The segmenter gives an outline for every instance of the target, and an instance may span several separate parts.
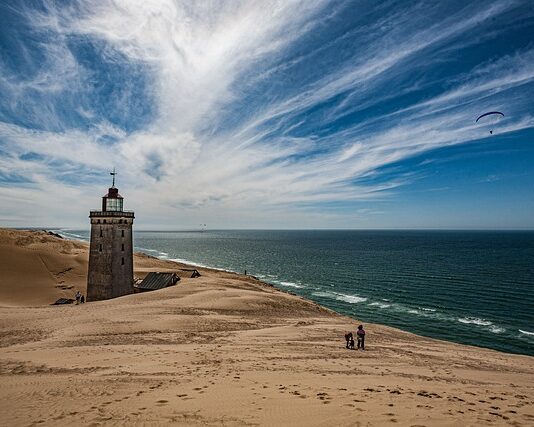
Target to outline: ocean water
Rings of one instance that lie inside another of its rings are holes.
[[[534,355],[534,232],[434,231],[280,231],[254,230],[226,231],[170,232],[134,231],[135,249],[159,257],[227,270],[251,274],[282,289],[305,297],[343,314],[368,322],[385,324],[426,336],[508,352]],[[88,231],[56,230],[68,237],[88,240]]]

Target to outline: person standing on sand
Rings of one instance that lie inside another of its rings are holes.
[[[79,304],[80,303],[81,293],[78,291],[77,290],[75,295],[76,303],[77,304]]]
[[[348,332],[345,334],[346,344],[346,348],[354,350],[354,340],[352,332]]]
[[[346,344],[346,348],[349,349],[350,342],[351,336],[352,338],[352,334],[351,332],[347,332],[345,335]]]
[[[356,333],[357,335],[357,349],[361,349],[364,350],[365,332],[364,328],[363,330],[363,325],[359,325]]]

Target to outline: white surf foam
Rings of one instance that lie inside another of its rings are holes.
[[[54,232],[67,239],[76,240],[81,240],[86,241],[89,239],[88,238],[74,233],[70,233],[65,231],[58,231],[52,230],[50,231]]]
[[[390,306],[390,304],[388,304],[377,302],[373,302],[368,305],[371,306],[377,307],[382,309],[391,307]]]
[[[180,263],[199,267],[208,268],[221,271],[225,271],[230,272],[230,270],[222,269],[220,268],[210,267],[206,265],[200,263],[196,263],[185,259],[177,258],[173,258],[169,260],[172,261]]]
[[[333,298],[335,298],[335,295],[331,294],[333,293],[319,291],[317,292],[313,292],[312,295],[320,297]]]
[[[534,332],[527,331],[519,329],[518,330],[519,332],[525,335],[532,336],[534,336]]]
[[[506,330],[505,328],[494,326],[496,325],[491,325],[493,326],[490,326],[489,330],[493,333],[499,334],[505,332]]]
[[[367,301],[367,298],[361,297],[356,295],[352,295],[337,293],[336,295],[336,299],[338,300],[347,302],[353,304]]]
[[[296,283],[285,281],[282,281],[278,282],[274,282],[282,286],[296,288],[302,288],[305,286]]]
[[[458,318],[458,321],[465,324],[474,324],[480,326],[488,326],[492,325],[492,322],[487,320],[473,317],[466,317],[464,318]]]

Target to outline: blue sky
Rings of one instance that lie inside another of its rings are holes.
[[[135,209],[138,228],[189,229],[205,223],[214,228],[534,228],[534,2],[509,0],[481,1],[244,1],[214,2],[141,0],[79,2],[12,1],[0,4],[0,226],[88,227],[87,212],[100,206],[100,198],[110,184],[109,170],[117,167],[117,183],[128,209]],[[474,123],[478,115],[491,110],[503,111],[505,118]]]

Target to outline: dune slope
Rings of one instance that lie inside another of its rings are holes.
[[[0,306],[0,425],[153,425],[168,424],[191,425],[272,425],[341,426],[390,424],[415,426],[456,425],[530,425],[534,422],[534,365],[532,357],[512,355],[424,338],[381,325],[367,325],[368,347],[364,353],[344,349],[343,332],[358,325],[354,320],[338,315],[304,299],[279,291],[250,277],[203,269],[199,278],[184,278],[177,286],[155,292],[131,295],[107,301],[66,306],[22,306],[21,302]],[[51,237],[22,247],[24,251],[45,252],[57,263],[18,271],[15,264],[2,262],[0,273],[21,274],[43,279],[33,283],[35,293],[39,285],[55,292],[54,280],[44,274],[73,264],[72,277],[78,272],[76,265],[87,254],[84,245]],[[140,272],[177,266],[141,256],[137,267]],[[8,298],[12,289],[1,289],[2,298]],[[13,253],[17,255],[16,238],[12,241]],[[25,252],[26,260],[37,261]]]

